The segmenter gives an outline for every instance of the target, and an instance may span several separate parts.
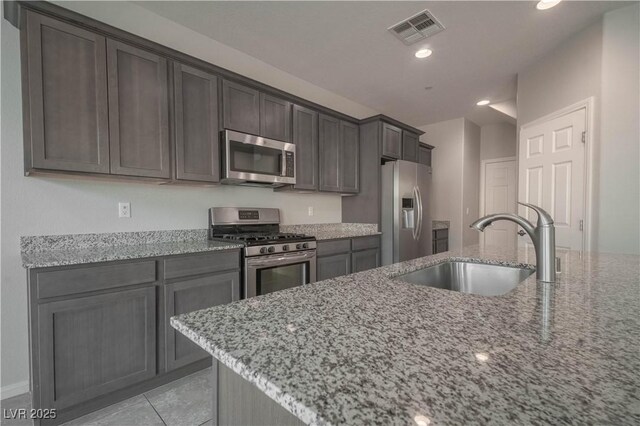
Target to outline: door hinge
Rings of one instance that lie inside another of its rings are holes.
[[[582,231],[583,231],[583,225],[584,227],[583,220],[580,220],[579,223],[579,230]]]
[[[586,131],[583,131],[582,134],[582,143],[586,143]]]

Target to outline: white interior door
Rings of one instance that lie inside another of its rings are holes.
[[[554,220],[556,231],[556,247],[583,250],[583,235],[585,171],[585,150],[586,110],[582,108],[573,112],[530,126],[524,126],[520,133],[519,150],[519,178],[518,197],[520,201],[538,205],[550,213]],[[537,214],[530,209],[520,206],[519,213],[535,224],[537,219]],[[518,241],[529,243],[527,235]]]
[[[504,161],[488,162],[484,162],[483,179],[483,207],[482,216],[497,213],[516,213],[517,209],[516,196],[516,159]],[[516,246],[517,234],[516,224],[509,221],[496,221],[481,233],[481,244],[488,246],[496,246],[514,250]]]

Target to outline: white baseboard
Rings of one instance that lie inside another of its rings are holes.
[[[24,381],[2,387],[0,389],[0,400],[2,400],[16,396],[24,393],[29,392],[29,381]]]

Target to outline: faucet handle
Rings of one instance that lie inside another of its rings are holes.
[[[550,214],[541,208],[532,204],[520,202],[518,204],[528,207],[534,210],[538,215],[537,226],[552,225],[554,223],[553,219]]]

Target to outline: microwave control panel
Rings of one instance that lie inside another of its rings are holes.
[[[285,176],[288,177],[294,177],[294,153],[292,152],[287,152],[285,154],[286,158],[285,161],[286,165]]]

